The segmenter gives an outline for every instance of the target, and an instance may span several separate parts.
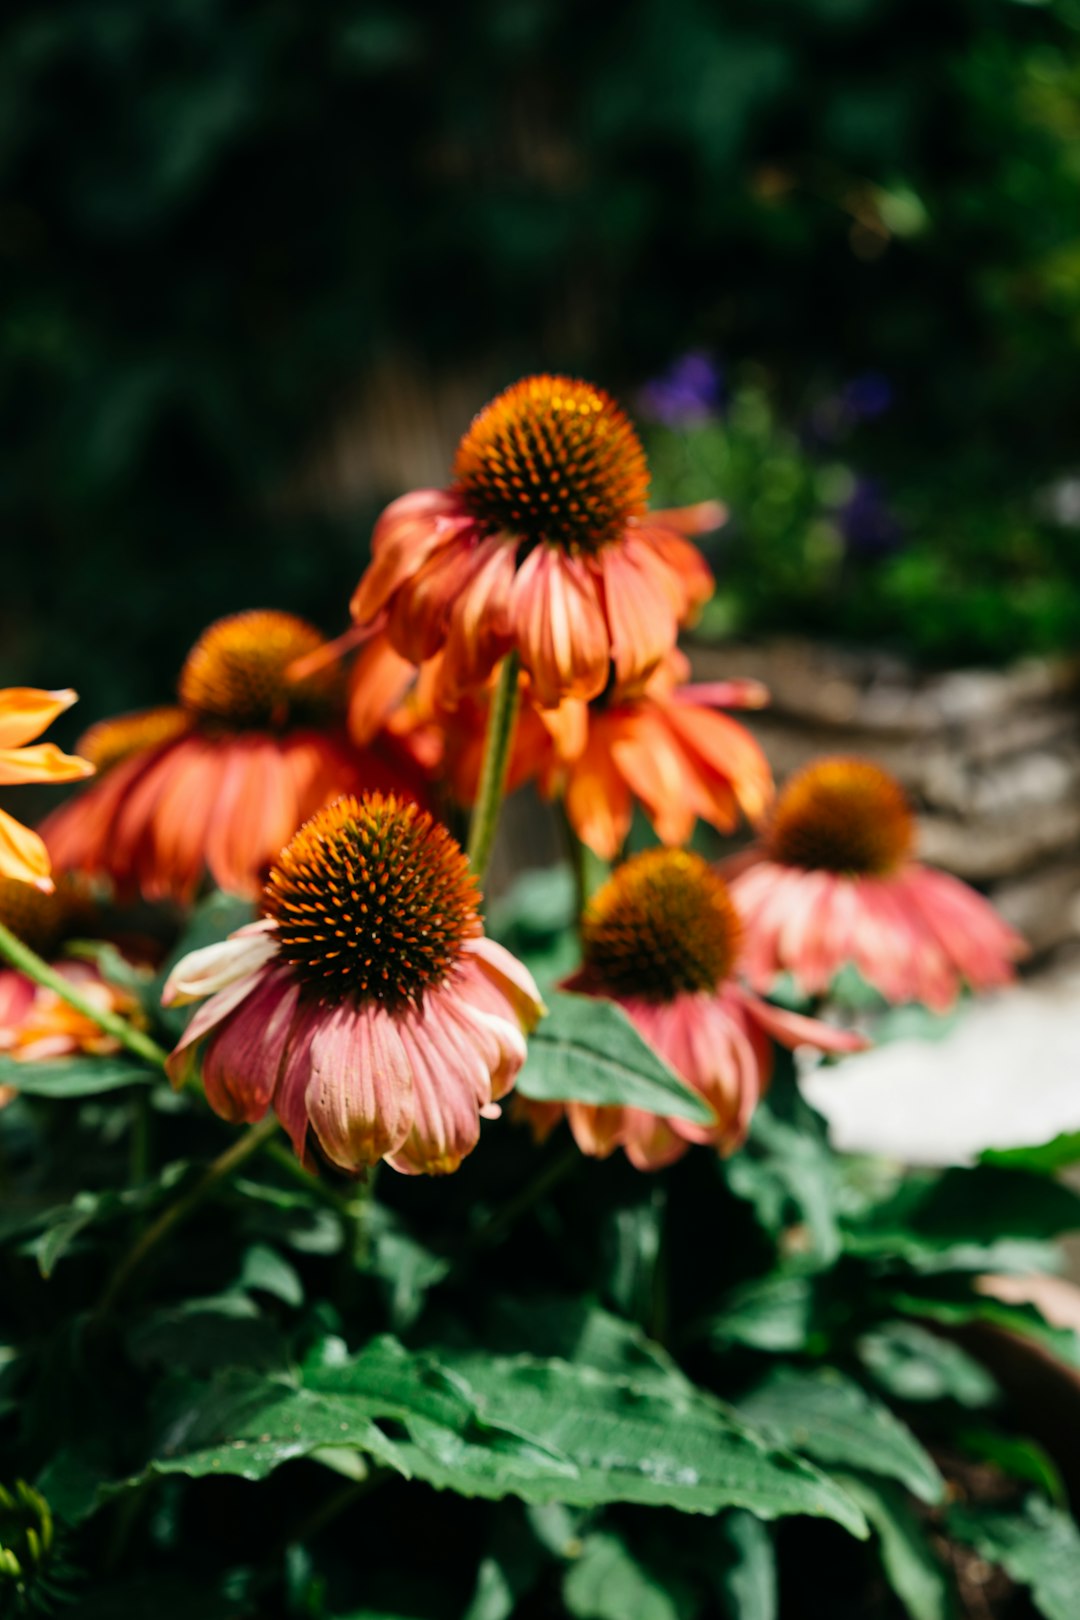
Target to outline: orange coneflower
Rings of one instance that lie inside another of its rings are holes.
[[[573,1102],[564,1108],[577,1144],[587,1154],[603,1158],[620,1146],[637,1169],[654,1170],[671,1163],[697,1142],[729,1154],[744,1141],[753,1112],[771,1077],[773,1040],[789,1047],[808,1045],[827,1052],[855,1051],[865,1044],[861,1037],[768,1004],[737,982],[742,965],[742,929],[726,883],[704,859],[688,851],[654,848],[627,861],[592,898],[582,921],[583,967],[565,987],[618,1002],[647,1041],[712,1108],[716,1123],[704,1126],[627,1107],[604,1107]],[[560,1106],[519,1101],[518,1107],[544,1135],[562,1113]]]
[[[495,1103],[510,1089],[525,1057],[525,1035],[544,1010],[533,978],[506,950],[483,936],[478,891],[466,857],[446,830],[415,803],[375,794],[329,804],[299,830],[269,874],[262,920],[179,963],[165,988],[166,1004],[212,997],[196,1014],[167,1067],[180,1084],[202,1053],[202,1077],[210,1105],[227,1119],[255,1121],[272,1106],[307,1163],[318,1153],[341,1170],[361,1171],[383,1158],[404,1174],[453,1172],[478,1141],[481,1118],[499,1113]]]
[[[459,445],[449,489],[416,491],[392,503],[375,526],[371,563],[352,600],[352,614],[357,624],[373,624],[384,613],[394,648],[416,665],[444,649],[443,680],[449,701],[484,682],[503,655],[516,648],[531,679],[537,703],[551,708],[567,697],[590,699],[606,688],[612,662],[620,684],[643,678],[673,646],[678,629],[712,592],[711,574],[686,534],[717,525],[723,512],[712,503],[671,513],[647,512],[648,471],[642,446],[627,417],[606,393],[590,384],[561,376],[528,377],[507,389],[478,414]]]
[[[0,689],[0,786],[28,783],[72,781],[93,774],[94,765],[87,760],[62,753],[53,743],[26,746],[77,700],[71,690],[52,691],[30,688]],[[0,875],[50,891],[51,886],[49,854],[41,838],[5,812],[0,811]]]
[[[1025,944],[998,916],[985,899],[956,878],[914,861],[916,824],[902,787],[889,773],[865,759],[839,757],[815,761],[795,774],[780,793],[758,850],[741,859],[731,890],[747,925],[748,943],[745,964],[750,982],[764,991],[785,971],[809,994],[825,993],[842,966],[850,964],[891,1003],[920,1001],[939,1012],[951,1006],[964,982],[976,990],[1007,984]]]
[[[292,666],[319,653],[326,643],[314,628],[289,613],[268,610],[247,612],[220,620],[204,632],[186,660],[178,683],[179,706],[124,716],[93,726],[81,744],[103,773],[100,782],[47,819],[43,832],[56,868],[109,877],[122,895],[140,891],[146,898],[191,900],[208,871],[219,887],[249,898],[257,897],[270,864],[300,823],[326,802],[344,792],[373,787],[420,793],[423,778],[390,740],[377,739],[360,751],[346,738],[344,675],[334,662],[297,677]]]
[[[108,982],[93,963],[56,956],[63,941],[82,931],[85,909],[63,889],[47,893],[17,880],[0,878],[0,921],[102,1011],[118,1013],[129,1021],[141,1022],[135,997]],[[0,1054],[23,1063],[68,1056],[78,1052],[109,1053],[119,1050],[118,1042],[103,1032],[99,1025],[64,1001],[57,993],[11,968],[0,969]]]

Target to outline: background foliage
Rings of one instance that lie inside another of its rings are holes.
[[[886,377],[893,399],[887,425],[849,448],[859,472],[877,478],[921,546],[870,600],[868,632],[917,637],[925,601],[936,618],[923,649],[949,655],[944,603],[974,591],[979,600],[957,623],[957,652],[989,656],[1062,641],[1076,614],[1077,532],[1046,521],[1038,493],[1075,465],[1080,279],[1077,7],[1074,0],[778,0],[648,0],[582,7],[565,0],[470,0],[455,8],[336,0],[315,7],[222,0],[11,0],[0,23],[0,177],[5,298],[0,341],[0,515],[8,538],[1,618],[4,678],[78,683],[93,713],[167,694],[182,654],[209,615],[258,602],[289,605],[330,622],[358,573],[380,487],[338,503],[287,495],[296,473],[378,366],[409,363],[430,379],[464,375],[472,404],[525,368],[570,367],[626,393],[684,349],[702,347],[766,377],[778,420],[797,429],[812,402],[870,370]],[[791,622],[802,603],[767,570],[763,588],[738,588],[739,613],[753,626]],[[859,629],[860,587],[831,619],[835,580],[819,589],[809,614],[823,628]]]

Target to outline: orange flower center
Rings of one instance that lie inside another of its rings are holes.
[[[701,856],[681,850],[653,849],[628,860],[596,894],[582,919],[585,974],[600,987],[616,995],[667,1001],[682,992],[711,991],[730,975],[739,950],[741,926],[726,884]]]
[[[526,378],[507,389],[479,413],[459,445],[453,471],[455,486],[471,514],[484,524],[510,532],[531,547],[544,540],[572,552],[594,552],[620,537],[629,519],[645,512],[649,480],[645,456],[636,433],[625,414],[605,392],[589,384],[560,376],[540,375]]]
[[[50,957],[66,933],[71,914],[71,903],[60,889],[46,895],[33,885],[12,879],[0,878],[0,921],[25,944],[40,955]]]
[[[458,960],[463,940],[481,933],[478,889],[466,857],[444,826],[413,802],[372,793],[359,800],[345,796],[318,812],[293,836],[269,874],[263,910],[277,921],[281,953],[327,1000],[373,1001],[395,1010],[421,1001],[425,992],[445,982]]]
[[[816,761],[795,774],[785,786],[776,803],[764,841],[768,857],[784,865],[861,875],[886,875],[900,866],[913,850],[915,834],[914,819],[903,789],[893,776],[871,762],[855,758],[833,758]]]
[[[343,675],[337,659],[299,680],[290,674],[291,665],[326,646],[324,639],[314,627],[289,613],[272,610],[255,610],[221,619],[206,629],[187,657],[179,680],[179,695],[183,707],[202,721],[218,722],[238,729],[281,728],[289,724],[324,718],[342,703]]]
[[[189,718],[182,709],[175,707],[161,707],[98,722],[89,728],[77,745],[80,753],[96,766],[99,775],[133,755],[150,750],[183,734],[189,728]]]

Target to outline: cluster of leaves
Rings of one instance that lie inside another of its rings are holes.
[[[1076,0],[884,4],[879,0],[641,1],[629,8],[548,0],[467,0],[450,11],[420,0],[331,0],[317,7],[215,0],[10,0],[0,24],[0,159],[4,196],[5,319],[0,327],[0,496],[4,533],[14,535],[0,610],[6,675],[54,686],[68,660],[94,713],[118,708],[133,689],[167,695],[178,661],[205,618],[236,608],[235,581],[248,569],[263,597],[332,624],[359,571],[367,523],[380,489],[341,518],[317,518],[280,495],[308,451],[329,435],[343,401],[380,364],[469,379],[461,414],[527,367],[568,367],[623,392],[696,344],[770,368],[786,402],[871,368],[888,375],[898,404],[889,430],[890,488],[979,492],[979,514],[960,525],[981,544],[984,513],[1071,464],[1080,289],[1076,147]],[[926,542],[951,554],[957,501],[932,510]],[[141,565],[147,548],[181,560],[165,596]]]
[[[1061,1364],[1080,1367],[1080,1343],[1024,1306],[1004,1305],[980,1289],[979,1276],[1054,1264],[1053,1237],[1080,1224],[1080,1199],[1053,1178],[1079,1144],[1005,1155],[972,1169],[911,1176],[833,1154],[789,1067],[778,1074],[745,1150],[725,1162],[699,1151],[656,1177],[583,1159],[557,1134],[541,1149],[511,1120],[487,1127],[480,1147],[447,1182],[385,1176],[374,1189],[307,1175],[276,1142],[215,1187],[116,1289],[117,1268],[231,1138],[200,1101],[130,1063],[90,1057],[19,1068],[20,1097],[0,1114],[5,1201],[0,1228],[0,1451],[20,1485],[0,1498],[0,1613],[58,1612],[68,1599],[87,1620],[138,1613],[321,1620],[718,1620],[840,1620],[841,1615],[958,1618],[965,1570],[998,1571],[1047,1620],[1069,1620],[1080,1578],[1080,1544],[1055,1460],[1029,1432],[1008,1381],[983,1351],[1006,1331]],[[520,1088],[537,1099],[578,1095],[680,1111],[695,1102],[621,1018],[561,997],[529,1055]],[[556,879],[541,909],[535,877],[501,907],[491,923],[548,980],[561,969],[570,899]],[[183,950],[237,923],[236,905],[216,899],[198,911]],[[18,1586],[3,1559],[19,1542]],[[140,990],[156,1019],[156,983]]]
[[[701,636],[807,633],[888,647],[933,662],[1002,662],[1027,654],[1072,651],[1080,605],[1080,530],[1075,479],[1029,483],[1003,491],[975,469],[967,480],[897,463],[888,417],[866,427],[845,419],[843,392],[820,397],[785,421],[774,388],[757,367],[720,412],[701,422],[652,427],[647,436],[657,504],[673,505],[720,496],[731,514],[713,555],[719,585],[699,627]],[[814,430],[814,411],[831,421],[827,437]],[[888,393],[883,378],[868,381]]]

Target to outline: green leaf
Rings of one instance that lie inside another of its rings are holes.
[[[948,1513],[947,1525],[952,1535],[974,1547],[981,1557],[1004,1568],[1013,1580],[1030,1588],[1032,1602],[1046,1620],[1076,1620],[1080,1578],[1080,1532],[1072,1518],[1040,1497],[1029,1496],[1020,1513],[956,1506]]]
[[[785,1275],[774,1273],[742,1284],[725,1297],[721,1309],[708,1325],[709,1342],[719,1350],[735,1343],[770,1353],[804,1350],[811,1342],[815,1305],[812,1279],[802,1275]]]
[[[126,1341],[133,1360],[139,1365],[154,1366],[206,1375],[231,1366],[262,1371],[286,1371],[288,1360],[284,1339],[275,1322],[261,1313],[253,1301],[242,1293],[227,1293],[201,1299],[196,1297],[148,1314],[130,1332]]]
[[[780,1367],[738,1405],[741,1413],[780,1443],[828,1465],[877,1473],[896,1479],[924,1501],[934,1503],[941,1499],[944,1482],[931,1458],[907,1427],[883,1404],[867,1394],[859,1385],[832,1367],[806,1371]]]
[[[567,1612],[577,1620],[660,1620],[691,1620],[700,1607],[687,1583],[669,1578],[661,1580],[636,1559],[621,1538],[612,1533],[602,1532],[588,1538],[577,1561],[571,1566],[564,1577],[562,1595]]]
[[[163,1169],[157,1177],[139,1187],[119,1191],[81,1192],[68,1204],[43,1213],[34,1221],[45,1228],[30,1247],[43,1277],[50,1278],[59,1260],[72,1244],[88,1227],[109,1222],[119,1217],[149,1210],[171,1194],[191,1167],[186,1161],[178,1161]]]
[[[743,1150],[725,1162],[724,1173],[731,1192],[752,1204],[760,1224],[775,1240],[785,1227],[797,1222],[805,1227],[812,1243],[812,1258],[819,1268],[830,1265],[840,1253],[841,1243],[838,1219],[842,1190],[840,1166],[828,1143],[823,1120],[798,1093],[788,1055],[777,1054],[778,1071],[771,1090],[755,1110],[748,1141]]]
[[[726,1545],[727,1561],[714,1580],[716,1590],[731,1620],[777,1620],[779,1609],[778,1585],[775,1548],[770,1533],[760,1520],[748,1512],[735,1510],[722,1516],[719,1527],[720,1537]]]
[[[1038,1174],[1053,1176],[1080,1162],[1080,1132],[1060,1133],[1044,1144],[1006,1149],[987,1149],[980,1156],[980,1163],[1006,1169],[1023,1170]]]
[[[706,1513],[737,1504],[767,1518],[797,1512],[831,1518],[858,1536],[866,1533],[864,1520],[845,1495],[811,1465],[766,1442],[715,1398],[691,1387],[668,1389],[556,1360],[446,1352],[411,1353],[384,1337],[348,1359],[331,1342],[320,1362],[306,1365],[302,1384],[233,1375],[182,1393],[144,1474],[233,1474],[257,1480],[292,1458],[310,1455],[325,1446],[354,1446],[385,1466],[463,1495],[588,1506],[621,1501]],[[378,1426],[385,1421],[404,1428],[405,1437],[392,1439]]]
[[[989,1428],[973,1429],[964,1427],[957,1432],[957,1442],[966,1456],[991,1462],[1005,1474],[1028,1485],[1033,1485],[1058,1505],[1067,1507],[1067,1493],[1058,1467],[1045,1449],[1034,1440]]]
[[[979,1408],[991,1404],[999,1394],[995,1381],[982,1365],[959,1346],[914,1322],[895,1321],[886,1323],[862,1336],[857,1347],[863,1365],[885,1391],[896,1399],[917,1402],[929,1402],[950,1399],[967,1408]]]
[[[652,1113],[689,1119],[700,1124],[711,1124],[714,1116],[705,1101],[682,1081],[638,1033],[622,1009],[608,1000],[557,992],[552,996],[549,1012],[529,1041],[527,1062],[517,1080],[517,1092],[536,1101],[577,1100],[588,1104],[636,1107]]]
[[[1072,1329],[1050,1325],[1033,1304],[1007,1303],[973,1290],[935,1293],[928,1288],[917,1291],[896,1287],[889,1290],[887,1298],[890,1307],[901,1313],[935,1322],[948,1327],[980,1322],[1033,1340],[1067,1365],[1080,1366],[1080,1335]]]
[[[271,1246],[258,1242],[245,1250],[238,1285],[241,1289],[266,1293],[293,1307],[301,1306],[305,1298],[303,1284],[296,1269]]]
[[[875,1533],[882,1566],[890,1585],[912,1620],[953,1620],[956,1610],[953,1591],[946,1571],[935,1554],[918,1517],[899,1488],[878,1478],[843,1474],[844,1486],[860,1504]]]
[[[152,1084],[161,1074],[135,1061],[109,1055],[86,1054],[34,1062],[20,1062],[0,1055],[0,1085],[12,1087],[23,1094],[60,1099],[92,1096],[134,1085]]]

